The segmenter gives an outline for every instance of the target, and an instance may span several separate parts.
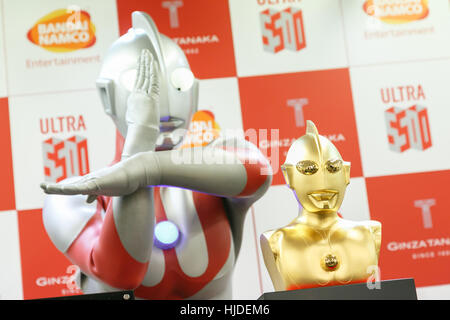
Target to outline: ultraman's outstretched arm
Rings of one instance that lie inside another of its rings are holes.
[[[66,184],[42,184],[46,193],[98,195],[116,196],[129,194],[140,188],[151,185],[166,185],[185,188],[229,198],[251,197],[261,188],[267,188],[271,181],[271,168],[267,160],[255,146],[242,139],[232,139],[228,140],[218,140],[206,147],[156,152],[142,152],[109,168],[87,175],[79,180]]]
[[[114,288],[129,289],[135,288],[141,283],[147,269],[153,241],[154,208],[153,202],[153,187],[135,188],[133,192],[108,199],[99,197],[96,204],[87,204],[82,196],[70,197],[51,195],[46,198],[43,213],[44,225],[54,244],[75,264],[79,266],[83,272],[98,279]],[[140,152],[154,151],[157,137],[159,133],[158,81],[157,77],[156,64],[148,50],[144,50],[139,59],[137,77],[134,89],[128,100],[127,113],[127,135],[122,156],[122,162]],[[110,170],[108,168],[95,173],[101,175]],[[94,196],[88,199],[92,202],[98,197]],[[73,179],[62,182],[69,184]]]

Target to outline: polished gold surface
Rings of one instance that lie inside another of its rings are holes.
[[[319,135],[315,126],[311,121],[307,121],[307,133],[295,141],[289,150],[282,171],[288,185],[293,191],[302,209],[300,215],[287,226],[261,234],[261,246],[265,263],[276,290],[283,290],[358,282],[363,281],[371,276],[374,268],[378,263],[381,240],[381,224],[376,221],[351,221],[339,218],[337,212],[343,201],[346,188],[350,181],[350,163],[344,161],[335,146],[326,138]]]

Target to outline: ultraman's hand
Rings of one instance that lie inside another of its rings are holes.
[[[139,58],[135,83],[134,88],[127,101],[127,107],[126,120],[129,126],[142,126],[159,128],[159,80],[157,63],[148,49],[143,49]]]
[[[153,152],[147,154],[143,153],[133,156],[110,167],[98,170],[88,174],[76,180],[70,180],[70,182],[50,183],[45,182],[40,184],[45,193],[50,194],[75,195],[76,194],[89,195],[87,202],[95,201],[97,195],[112,196],[122,196],[130,194],[134,192],[139,188],[152,184],[157,184],[159,179],[158,171],[144,165],[145,162],[153,162]]]
[[[144,49],[141,53],[138,63],[136,79],[133,90],[128,99],[127,104],[126,120],[128,125],[123,155],[126,158],[139,152],[154,150],[159,132],[160,119],[159,104],[159,75],[157,62],[148,49]]]

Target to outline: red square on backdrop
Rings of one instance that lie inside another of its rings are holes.
[[[345,161],[351,161],[351,177],[357,177],[362,176],[362,171],[360,154],[348,69],[331,70],[238,78],[244,129],[268,130],[268,140],[274,139],[270,134],[271,129],[279,129],[279,141],[273,141],[269,144],[260,137],[258,147],[270,158],[274,155],[270,150],[272,145],[279,145],[279,163],[272,162],[273,171],[277,172],[274,176],[273,184],[285,184],[280,168],[285,160],[287,152],[293,141],[306,133],[306,119],[314,122],[320,134],[329,138],[337,148]]]
[[[410,277],[414,278],[416,286],[429,286],[450,283],[449,267],[450,263],[450,223],[448,205],[448,183],[450,179],[450,170],[422,173],[366,178],[366,182],[371,218],[382,223],[382,242],[380,258],[380,269],[382,279],[393,279]]]
[[[0,210],[11,210],[15,209],[15,196],[13,172],[11,142],[8,99],[6,98],[0,98],[0,141],[2,156],[0,162],[0,181],[2,182],[0,185]]]
[[[24,299],[32,299],[81,294],[81,291],[69,289],[66,283],[69,277],[74,274],[73,270],[67,268],[73,264],[53,245],[44,228],[41,208],[36,210],[18,211],[18,216],[22,270],[22,278]]]
[[[174,40],[185,52],[194,75],[199,79],[227,77],[235,76],[236,72],[228,0],[154,0],[150,1],[134,0],[117,0],[120,34],[124,34],[131,26],[131,15],[133,11],[144,11],[151,16],[160,32]]]

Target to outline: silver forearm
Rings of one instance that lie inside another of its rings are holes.
[[[159,134],[159,127],[154,126],[130,125],[127,130],[127,134],[122,154],[122,160],[126,159],[140,152],[155,151],[156,141]]]
[[[193,148],[187,151],[183,149],[144,154],[147,158],[146,163],[147,170],[157,171],[149,175],[148,185],[153,185],[155,180],[159,180],[157,184],[179,187],[226,197],[232,197],[240,195],[248,184],[249,180],[255,178],[254,171],[249,172],[236,153],[227,151],[220,148]],[[262,181],[258,171],[257,181]],[[154,179],[156,175],[159,179]]]

